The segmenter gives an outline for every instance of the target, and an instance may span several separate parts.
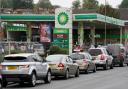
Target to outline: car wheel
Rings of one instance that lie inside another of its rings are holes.
[[[51,73],[52,72],[48,71],[45,79],[44,78],[45,83],[50,83],[51,81]]]
[[[103,67],[104,70],[108,70],[108,63],[106,61],[106,63]]]
[[[85,74],[88,74],[89,72],[88,67],[85,71]]]
[[[94,74],[95,73],[97,69],[96,66],[95,66],[93,70]]]
[[[128,64],[127,65],[128,67]]]
[[[34,73],[32,73],[30,79],[30,83],[29,81],[30,86],[34,87],[36,84],[36,74]]]
[[[0,81],[0,89],[2,89],[2,81]]]
[[[79,77],[79,67],[76,72],[75,77]]]
[[[65,79],[68,79],[69,77],[69,71],[67,69],[64,76]]]
[[[2,85],[3,87],[7,87],[8,83],[6,80],[3,80]]]
[[[113,69],[113,62],[110,66],[110,69]]]
[[[121,61],[119,65],[120,67],[124,67],[124,61]]]

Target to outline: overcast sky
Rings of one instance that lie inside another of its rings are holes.
[[[72,5],[72,2],[75,0],[50,0],[53,5],[59,5],[63,7],[68,7],[69,9]],[[123,0],[106,0],[108,4],[115,8],[118,7],[118,6],[121,2]],[[100,4],[105,4],[105,0],[96,0],[99,1]],[[36,2],[38,2],[38,0],[33,0]],[[82,1],[83,0],[81,0],[81,1]]]

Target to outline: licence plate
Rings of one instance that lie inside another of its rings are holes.
[[[8,68],[7,66],[8,70],[17,70],[17,66],[8,66]]]
[[[57,65],[55,64],[49,64],[50,67],[55,67]]]

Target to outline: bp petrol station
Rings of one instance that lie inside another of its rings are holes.
[[[13,38],[13,41],[18,41],[14,39],[20,37],[20,35],[24,35],[24,37],[22,38],[27,39],[24,41],[31,42],[33,41],[32,38],[37,36],[38,37],[40,33],[38,30],[39,30],[39,25],[43,23],[44,24],[51,24],[52,28],[51,35],[50,33],[52,40],[48,42],[58,45],[64,48],[68,48],[70,53],[72,52],[72,48],[74,43],[78,43],[79,45],[85,44],[90,42],[92,44],[98,44],[121,43],[125,43],[127,42],[128,34],[127,28],[126,30],[124,26],[124,21],[122,20],[106,16],[96,13],[92,13],[72,14],[72,10],[71,9],[63,8],[59,8],[55,10],[55,15],[53,14],[49,15],[41,15],[33,14],[29,15],[17,14],[2,14],[1,17],[1,21],[5,23],[7,23],[5,30],[6,30],[7,34],[6,38],[9,39],[9,38]],[[34,32],[35,33],[38,32],[38,35],[34,36]],[[106,28],[105,30],[105,26],[106,24]]]

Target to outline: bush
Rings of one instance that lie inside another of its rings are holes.
[[[68,49],[64,48],[60,48],[59,46],[51,46],[50,49],[49,54],[68,54]]]
[[[17,50],[11,50],[11,54],[23,53],[25,53],[25,51]]]

